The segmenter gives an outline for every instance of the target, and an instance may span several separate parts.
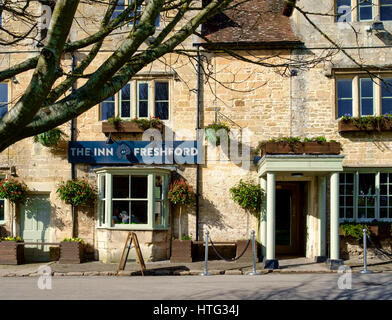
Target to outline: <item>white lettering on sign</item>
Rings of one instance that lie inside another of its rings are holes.
[[[94,148],[94,156],[113,156],[114,152],[113,154],[113,148],[107,148],[104,147],[100,148]]]

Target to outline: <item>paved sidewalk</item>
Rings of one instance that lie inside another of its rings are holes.
[[[55,262],[37,263],[30,263],[16,266],[8,265],[0,265],[0,277],[7,277],[20,276],[24,277],[33,276],[38,276],[38,268],[46,265],[50,266],[53,276],[114,276],[117,272],[118,264],[107,264],[97,261],[86,262],[81,264],[59,264],[56,260]],[[263,263],[256,263],[256,270],[261,273],[330,273],[337,272],[328,269],[324,263],[316,263],[309,259],[303,258],[279,259],[280,268],[277,270],[267,270],[263,268]],[[204,271],[204,261],[189,263],[170,263],[170,261],[161,261],[157,262],[146,262],[147,271],[146,275],[165,276],[163,275],[198,275]],[[213,275],[240,275],[247,274],[252,271],[252,264],[241,262],[228,262],[216,260],[208,262],[208,272]],[[385,272],[392,271],[392,260],[368,259],[368,269],[374,272]],[[137,261],[128,261],[124,271],[120,271],[119,275],[124,276],[142,275],[141,274]],[[344,260],[345,265],[351,267],[354,273],[360,272],[363,268],[363,260]]]

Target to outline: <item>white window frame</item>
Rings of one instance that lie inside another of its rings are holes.
[[[100,204],[105,206],[104,212],[106,216],[102,217],[102,212],[99,207],[96,228],[127,230],[166,230],[170,228],[169,222],[170,210],[169,201],[167,198],[168,188],[170,180],[170,174],[169,170],[159,169],[150,169],[136,168],[132,169],[116,168],[102,168],[97,171],[98,183],[98,187],[101,192],[103,177],[105,177],[105,182],[106,188],[104,198],[102,194],[99,198],[100,201],[106,200],[105,202]],[[113,208],[113,201],[123,200],[126,201],[130,201],[133,199],[120,199],[112,197],[113,189],[113,176],[116,175],[141,176],[146,175],[148,180],[147,201],[148,201],[147,224],[113,224],[112,220]],[[155,224],[155,182],[155,178],[158,174],[163,177],[162,184],[163,182],[164,199],[162,199],[163,219],[163,224]]]
[[[335,119],[339,119],[338,116],[338,80],[343,80],[352,79],[352,117],[358,117],[362,115],[360,83],[362,78],[371,78],[364,73],[352,74],[354,73],[343,73],[335,72]],[[392,75],[389,71],[388,73],[373,73],[379,78],[373,78],[373,116],[382,116],[382,89],[381,91],[382,79],[392,79]]]
[[[355,22],[364,22],[364,23],[372,21],[380,20],[381,5],[381,1],[379,0],[373,0],[372,11],[372,19],[366,20],[360,20],[359,7],[359,5],[362,0],[351,0],[351,21],[348,21],[348,23]],[[337,12],[337,1],[335,0],[334,3],[334,13],[336,16]],[[387,22],[392,21],[392,20],[383,20],[383,22]],[[334,22],[339,22],[335,17],[334,18]]]
[[[392,218],[380,218],[380,173],[392,173],[392,168],[373,168],[375,169],[369,168],[347,168],[341,173],[350,173],[354,174],[354,211],[353,218],[339,218],[339,222],[347,221],[366,222],[370,222],[375,219],[378,221],[391,222]],[[364,174],[368,173],[371,174],[375,174],[375,195],[376,199],[375,208],[375,218],[359,218],[358,214],[359,214],[358,206],[359,174]],[[339,204],[339,213],[340,211],[340,202]]]
[[[131,81],[127,83],[130,84],[130,117],[121,117],[121,89],[114,95],[114,117],[119,117],[123,119],[134,119],[135,117],[140,118],[148,119],[149,118],[156,117],[155,110],[155,82],[168,82],[168,119],[159,119],[164,122],[169,122],[171,119],[171,112],[172,96],[171,92],[172,84],[172,80],[165,77],[156,77],[158,78],[148,79],[138,78]],[[148,117],[139,117],[139,92],[138,83],[148,83]],[[108,121],[106,120],[102,120],[102,115],[101,113],[102,107],[100,102],[99,107],[99,121]],[[167,101],[165,100],[158,100],[161,101]]]

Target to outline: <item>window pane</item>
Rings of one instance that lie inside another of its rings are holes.
[[[361,115],[372,115],[374,114],[373,109],[373,99],[361,99]]]
[[[372,20],[373,18],[373,4],[372,6],[373,1],[371,0],[360,0],[359,3],[359,20]]]
[[[146,199],[147,197],[148,181],[147,176],[131,176],[131,198],[135,199]]]
[[[124,4],[124,0],[118,0],[117,4],[111,18],[112,20],[116,18],[122,13],[125,8]]]
[[[169,98],[169,91],[168,82],[156,82],[155,85],[155,99],[158,100],[168,100]]]
[[[380,185],[380,194],[382,195],[386,195],[388,194],[387,189],[387,185]]]
[[[2,119],[6,113],[7,113],[8,109],[7,107],[0,107],[0,119]]]
[[[351,20],[351,0],[337,0],[337,6],[336,4],[337,13],[336,11],[337,17],[337,21],[340,22],[350,22]]]
[[[139,102],[139,117],[148,117],[148,102],[146,101],[143,101]]]
[[[338,82],[338,98],[352,98],[352,80],[350,79],[339,79]]]
[[[367,208],[367,218],[374,218],[375,216],[375,209],[373,208]]]
[[[148,100],[148,84],[146,83],[139,83],[139,99],[142,100]]]
[[[112,223],[114,224],[125,223],[129,224],[129,211],[130,201],[113,201],[113,208]]]
[[[338,108],[338,117],[343,117],[341,116],[347,115],[352,116],[352,80],[350,79],[338,79],[337,82],[337,86]]]
[[[372,115],[374,114],[373,101],[373,83],[372,79],[360,79],[360,88],[361,108],[361,115]]]
[[[374,195],[375,193],[375,174],[359,174],[359,195]]]
[[[352,196],[347,196],[346,199],[346,206],[353,206],[354,202],[354,197]]]
[[[4,214],[5,206],[5,202],[4,200],[0,200],[0,220],[3,220],[1,221],[5,220],[5,212]]]
[[[392,113],[392,79],[384,79],[384,82],[381,83],[382,101],[382,114],[391,113]]]
[[[388,173],[380,173],[380,183],[387,183],[388,179],[387,181],[388,177]]]
[[[163,224],[162,213],[162,202],[160,201],[155,201],[154,212],[154,221],[155,225],[161,225]]]
[[[131,201],[131,205],[132,215],[131,221],[132,223],[141,224],[147,224],[148,222],[148,201]]]
[[[101,103],[101,120],[106,120],[110,118],[114,117],[115,102],[115,97],[114,96],[110,97]]]
[[[126,84],[121,90],[121,99],[124,100],[130,100],[130,84]]]
[[[156,102],[155,105],[155,116],[160,119],[163,120],[168,120],[169,118],[168,111],[169,107],[169,103],[167,102]]]
[[[113,193],[112,197],[115,198],[129,198],[129,177],[128,175],[124,176],[116,175],[114,176],[113,177]]]
[[[103,225],[105,222],[105,201],[100,201],[99,204],[99,209],[100,221],[100,225]]]
[[[130,117],[130,102],[128,101],[122,101],[121,104],[121,117]]]
[[[390,0],[380,0],[380,20],[383,21],[391,21],[392,19],[392,1]]]
[[[388,205],[387,201],[387,197],[383,195],[381,196],[380,197],[380,206],[386,206]]]
[[[353,211],[354,213],[353,208],[346,208],[346,218],[353,218],[354,216]]]
[[[354,174],[352,173],[346,173],[345,175],[346,183],[348,183],[353,184],[354,180]]]
[[[388,218],[388,209],[386,208],[380,208],[380,218]]]
[[[0,84],[0,119],[6,114],[8,110],[8,105],[7,107],[8,101],[8,85],[3,83],[4,84]]]
[[[352,100],[339,100],[338,103],[338,118],[339,118],[343,116],[352,116]]]

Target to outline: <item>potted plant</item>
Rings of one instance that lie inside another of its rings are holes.
[[[244,181],[241,179],[238,184],[230,188],[231,198],[246,211],[252,214],[259,220],[264,194],[259,185],[250,181]],[[240,262],[245,261],[252,261],[252,246],[247,244],[250,242],[247,240],[236,240],[236,256],[238,256],[245,250],[246,246],[248,246],[243,256],[240,259],[236,260]]]
[[[210,124],[205,128],[206,138],[211,144],[218,146],[220,145],[220,138],[219,132],[220,130],[224,130],[228,136],[228,140],[229,140],[229,136],[230,129],[226,124],[219,122],[215,122],[211,124]]]
[[[192,262],[192,240],[188,238],[182,236],[182,226],[181,228],[182,220],[182,211],[183,207],[187,208],[186,207],[193,203],[195,199],[195,195],[192,188],[184,179],[180,179],[173,182],[170,186],[168,194],[168,198],[171,203],[178,205],[180,210],[179,217],[179,227],[178,240],[173,240],[172,245],[171,262]]]
[[[24,246],[22,238],[18,236],[14,237],[6,237],[0,238],[0,264],[14,265],[18,265],[24,263]]]
[[[41,133],[35,136],[34,137],[34,141],[35,143],[39,143],[44,146],[47,147],[56,147],[62,135],[66,134],[59,129],[57,127],[46,132]]]
[[[303,146],[300,137],[281,137],[283,138],[276,139],[272,138],[268,141],[261,141],[257,149],[260,150],[262,156],[266,154],[289,154],[291,153],[296,154],[300,154],[304,153]]]
[[[83,262],[84,242],[81,238],[64,238],[60,244],[60,254],[59,263],[77,264]]]
[[[358,117],[344,116],[339,120],[338,125],[338,129],[339,133],[364,131],[362,132],[371,132],[392,131],[392,114],[385,114],[381,116],[366,116]]]
[[[340,154],[341,148],[341,147],[340,143],[333,140],[327,141],[325,137],[319,136],[320,137],[310,138],[304,138],[303,145],[304,143],[304,153],[307,154]]]
[[[131,120],[125,120],[119,117],[112,117],[114,118],[109,118],[107,122],[102,122],[102,132],[105,133],[142,133],[147,130],[151,128],[155,128],[161,132],[163,132],[163,125],[162,121],[158,118],[153,117],[148,119],[144,118],[141,119],[135,118]]]

